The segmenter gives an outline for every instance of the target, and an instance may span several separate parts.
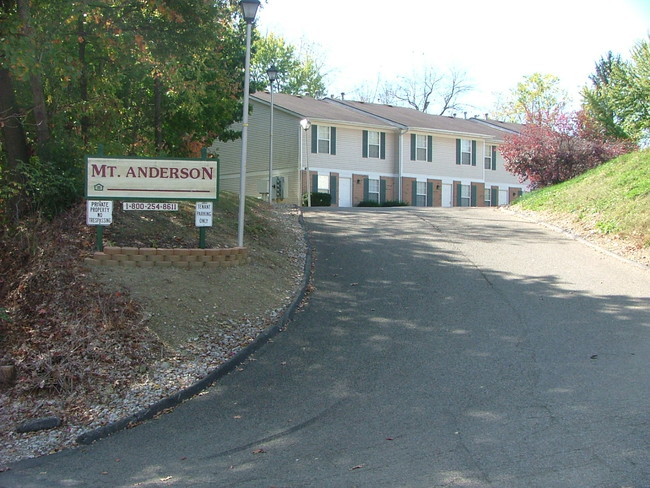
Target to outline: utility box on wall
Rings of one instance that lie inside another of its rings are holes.
[[[275,190],[275,196],[276,200],[283,200],[286,198],[287,190],[287,182],[286,177],[282,176],[275,176],[274,179],[273,186]]]

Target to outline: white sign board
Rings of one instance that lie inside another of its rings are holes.
[[[105,201],[87,200],[87,218],[86,223],[90,226],[107,226],[112,224],[112,219],[113,201]]]
[[[197,202],[196,205],[195,223],[196,227],[212,227],[213,207],[212,202]]]
[[[217,160],[133,159],[101,157],[86,157],[86,196],[90,199],[131,199],[136,198],[170,200],[217,200],[218,178]]]

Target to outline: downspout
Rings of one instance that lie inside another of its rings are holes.
[[[304,192],[303,189],[303,180],[304,158],[304,153],[303,140],[304,136],[303,132],[306,132],[298,125],[299,137],[299,152],[300,150],[299,159],[299,169],[298,173],[299,177],[299,194],[298,198],[299,206],[303,205],[302,204],[302,200]]]
[[[403,163],[404,143],[403,137],[408,131],[408,129],[399,129],[398,138],[398,201],[402,201],[402,196],[403,190],[402,186],[403,170]]]

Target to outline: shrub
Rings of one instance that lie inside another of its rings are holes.
[[[326,206],[331,206],[331,196],[329,193],[311,192],[311,207]],[[308,202],[306,193],[303,197],[303,205],[307,206]]]
[[[357,206],[362,207],[388,207],[405,206],[409,206],[406,202],[394,200],[395,201],[386,201],[381,203],[373,201],[365,200],[360,202]]]

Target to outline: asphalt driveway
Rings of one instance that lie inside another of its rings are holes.
[[[410,487],[642,488],[650,484],[650,270],[599,252],[579,242],[509,214],[491,209],[313,209],[305,216],[315,252],[314,292],[292,323],[241,367],[204,393],[159,418],[86,447],[16,464],[11,471],[0,474],[0,487],[286,487]]]

